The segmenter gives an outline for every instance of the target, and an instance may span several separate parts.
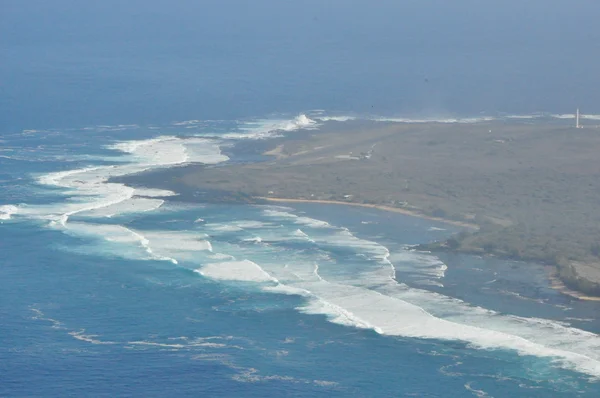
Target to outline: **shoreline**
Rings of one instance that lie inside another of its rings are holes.
[[[315,203],[322,204],[343,205],[375,209],[385,211],[411,216],[461,227],[468,228],[474,230],[478,230],[479,226],[473,223],[451,220],[428,215],[417,211],[382,205],[348,202],[332,200],[310,199],[279,198],[275,197],[254,197],[257,199],[279,203]]]
[[[478,230],[479,226],[475,224],[445,219],[438,217],[431,216],[411,210],[381,205],[357,203],[353,202],[347,202],[332,200],[310,199],[284,198],[270,197],[254,197],[258,199],[276,203],[313,203],[320,204],[343,205],[381,210],[420,218],[444,223],[460,227],[468,228],[472,230]],[[556,266],[551,266],[552,270],[548,274],[548,282],[550,287],[560,293],[579,300],[588,301],[600,302],[600,296],[595,296],[587,295],[571,289],[562,281],[558,275],[558,271]]]
[[[594,202],[600,188],[596,177],[600,170],[594,146],[600,145],[600,138],[572,128],[549,125],[496,124],[446,125],[427,123],[420,125],[383,124],[362,122],[331,124],[317,132],[300,130],[272,140],[237,144],[227,150],[231,159],[238,160],[216,167],[185,167],[136,178],[154,186],[180,192],[180,199],[195,201],[199,199],[246,203],[314,203],[351,206],[381,210],[455,226],[471,233],[453,238],[447,251],[460,252],[454,246],[476,249],[479,254],[494,254],[498,257],[554,265],[559,271],[559,277],[576,295],[561,287],[557,289],[574,297],[600,296],[600,234],[600,216]],[[565,270],[558,261],[563,259],[578,261]]]
[[[587,295],[574,290],[567,287],[558,274],[557,267],[549,266],[550,267],[548,274],[548,281],[551,288],[563,294],[571,297],[577,299],[584,301],[589,301],[600,302],[600,296],[595,296]]]
[[[410,210],[381,205],[357,203],[353,202],[347,202],[332,200],[310,199],[280,198],[274,197],[254,197],[258,199],[276,203],[305,203],[339,205],[343,205],[381,210],[420,218],[444,223],[456,226],[467,228],[477,231],[480,227],[475,224],[445,219],[428,215]],[[569,288],[565,284],[559,277],[557,266],[545,266],[549,268],[548,275],[548,283],[551,288],[565,295],[578,300],[600,302],[600,297],[584,294]]]

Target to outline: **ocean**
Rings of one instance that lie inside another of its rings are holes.
[[[600,320],[597,303],[574,300],[550,288],[547,269],[540,265],[461,255],[417,252],[412,246],[448,236],[459,229],[446,224],[373,209],[319,204],[238,205],[177,200],[176,192],[122,185],[109,178],[194,163],[216,167],[238,161],[235,148],[288,133],[319,132],[353,119],[390,123],[421,122],[472,123],[495,119],[515,123],[570,123],[575,106],[581,106],[588,121],[599,119],[590,108],[600,98],[589,86],[599,62],[595,51],[579,51],[599,33],[592,28],[594,3],[583,1],[579,10],[558,5],[534,20],[536,0],[519,8],[511,1],[491,11],[464,0],[451,7],[436,0],[419,5],[382,1],[377,8],[364,2],[177,2],[105,2],[94,4],[65,1],[4,2],[0,44],[5,55],[0,70],[3,81],[0,116],[0,397],[90,396],[309,397],[315,396],[548,397],[597,396],[600,392]],[[562,36],[551,29],[561,21]]]

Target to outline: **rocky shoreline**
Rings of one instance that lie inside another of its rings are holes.
[[[596,198],[600,196],[600,160],[594,148],[600,147],[599,132],[558,125],[489,122],[469,124],[345,122],[327,124],[319,130],[299,131],[272,140],[244,141],[230,149],[233,159],[248,158],[252,161],[235,161],[216,166],[191,165],[121,179],[128,183],[170,189],[179,193],[182,200],[240,203],[266,203],[265,199],[284,198],[309,201],[322,201],[381,208],[479,227],[476,231],[452,237],[448,241],[422,246],[428,250],[448,250],[548,264],[556,267],[558,276],[567,288],[580,292],[579,297],[600,295],[600,215]]]
[[[537,255],[533,253],[519,252],[510,247],[497,247],[489,242],[480,244],[466,243],[479,232],[468,233],[461,232],[443,241],[427,243],[415,247],[416,250],[435,252],[441,251],[476,255],[491,256],[508,260],[539,263],[550,266],[554,270],[548,275],[552,287],[572,297],[584,300],[600,301],[600,283],[596,274],[588,275],[582,275],[582,268],[587,267],[594,268],[586,262],[570,260],[559,255],[549,254]]]

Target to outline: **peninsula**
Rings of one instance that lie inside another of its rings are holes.
[[[301,130],[276,139],[247,141],[229,150],[263,155],[261,161],[220,165],[215,167],[192,165],[143,176],[127,177],[126,182],[165,187],[197,197],[204,192],[220,192],[219,200],[258,202],[266,200],[321,201],[374,207],[447,221],[465,227],[464,231],[446,241],[423,245],[425,250],[448,250],[544,263],[556,267],[556,276],[569,288],[580,292],[580,298],[600,295],[600,128],[577,129],[566,125],[518,122],[442,123],[403,123],[352,121],[348,122],[328,122],[318,130]]]

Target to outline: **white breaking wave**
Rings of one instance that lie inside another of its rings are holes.
[[[404,250],[404,251],[391,254],[390,260],[394,265],[396,270],[421,274],[425,276],[440,279],[444,277],[448,266],[445,264],[435,256],[425,253],[414,251]]]
[[[175,192],[167,190],[159,189],[146,188],[138,187],[140,188],[136,188],[136,195],[148,197],[163,197],[174,196],[178,195]]]
[[[84,222],[70,222],[70,218],[76,215],[82,218],[96,218],[111,217],[126,213],[152,211],[161,207],[165,201],[157,197],[172,196],[173,192],[159,189],[133,188],[120,183],[108,182],[111,177],[121,176],[161,167],[166,167],[187,162],[198,162],[213,164],[229,159],[221,153],[217,141],[204,139],[181,139],[174,137],[161,137],[149,140],[120,142],[109,146],[108,148],[129,154],[129,163],[105,166],[98,166],[52,173],[37,177],[38,184],[60,188],[69,198],[63,202],[44,205],[5,206],[0,214],[3,219],[17,212],[24,217],[50,221],[49,226],[61,228],[66,233],[87,236],[122,245],[137,245],[142,252],[132,252],[128,250],[113,250],[112,254],[116,253],[127,257],[165,261],[177,264],[181,261],[194,261],[199,252],[212,252],[212,246],[205,236],[196,233],[149,231],[138,231],[118,225]]]
[[[70,335],[74,338],[81,341],[87,342],[93,344],[105,345],[116,344],[115,342],[109,341],[104,341],[97,339],[98,335],[88,334],[83,334],[85,333],[85,329],[83,329],[79,331],[74,331],[67,333]]]
[[[443,274],[446,266],[434,256],[416,252],[404,252],[390,257],[389,250],[378,243],[358,238],[349,231],[331,226],[310,237],[318,246],[349,248],[373,261],[361,271],[338,276],[330,269],[344,265],[325,260],[308,263],[299,262],[290,257],[288,262],[257,262],[247,259],[239,260],[225,253],[212,253],[211,244],[193,233],[121,230],[121,235],[99,231],[99,235],[112,236],[123,243],[133,243],[145,248],[151,259],[160,259],[175,262],[182,259],[201,263],[197,273],[214,280],[259,283],[263,291],[281,294],[292,294],[306,297],[307,303],[298,309],[305,313],[326,315],[330,321],[349,326],[370,329],[382,334],[397,336],[462,341],[482,349],[503,349],[514,350],[522,354],[549,358],[558,365],[600,378],[600,338],[596,335],[548,320],[510,316],[470,305],[459,300],[425,290],[410,288],[394,280],[394,266],[431,269]],[[297,228],[286,233],[273,230],[272,235],[305,237],[306,233]],[[257,223],[247,220],[249,224],[269,231],[274,225],[267,223]],[[297,216],[284,212],[270,215],[295,221]],[[206,263],[196,255],[201,252],[205,252]]]
[[[314,118],[323,122],[332,121],[341,122],[345,122],[355,120],[358,118],[354,116],[319,116],[319,117]]]
[[[303,239],[312,243],[316,243],[310,236],[300,229],[298,229],[292,233],[294,234],[293,235]]]
[[[202,227],[216,232],[238,232],[243,230],[244,229],[240,227],[235,225],[225,224],[211,223],[207,223],[203,225],[202,226]]]
[[[437,227],[432,227],[428,228],[428,231],[446,231],[446,229]]]
[[[574,114],[552,114],[551,117],[558,119],[573,119],[577,116]]]
[[[107,182],[111,178],[136,173],[155,168],[164,167],[191,162],[200,162],[210,164],[218,163],[229,159],[220,150],[217,141],[199,138],[183,139],[175,137],[159,137],[153,139],[121,142],[108,146],[108,148],[129,154],[130,163],[105,166],[97,166],[46,174],[37,178],[38,184],[63,188],[64,193],[72,196],[68,201],[48,205],[22,206],[12,213],[18,212],[27,217],[50,220],[51,224],[66,227],[69,218],[75,215],[98,217],[108,217],[128,212],[137,212],[155,210],[164,203],[159,199],[139,198],[134,196],[158,197],[175,195],[171,191],[143,188],[135,189],[119,183]]]
[[[486,392],[484,390],[476,389],[472,387],[473,382],[467,382],[469,383],[465,383],[464,386],[466,390],[472,392],[476,397],[483,398],[491,396]]]
[[[192,126],[204,123],[200,120],[185,120],[187,121],[173,122],[172,125],[175,126]]]
[[[241,128],[242,132],[238,133],[229,133],[221,136],[224,138],[229,139],[262,139],[276,137],[279,132],[289,132],[301,129],[315,129],[319,126],[317,122],[309,118],[305,114],[301,114],[291,120],[279,119],[280,120],[264,119],[247,123],[246,126]]]
[[[216,141],[207,139],[197,138],[192,139],[187,139],[183,141],[188,158],[188,162],[195,162],[207,164],[217,164],[228,160],[229,158],[225,155],[221,153],[220,145]]]
[[[259,229],[272,226],[272,224],[254,220],[242,220],[238,221],[234,221],[230,223],[237,227],[244,229]]]
[[[365,258],[365,265],[342,275],[332,271],[348,266],[324,259],[316,261],[298,261],[290,255],[285,261],[238,260],[232,255],[214,252],[208,237],[192,232],[141,231],[118,225],[97,224],[68,221],[72,215],[106,215],[107,209],[118,208],[132,200],[139,191],[121,184],[107,182],[108,178],[153,168],[193,161],[205,155],[208,163],[224,160],[213,140],[195,141],[207,143],[207,153],[197,149],[192,156],[186,149],[186,141],[171,136],[152,140],[119,143],[111,147],[131,155],[132,164],[96,167],[50,174],[39,178],[40,183],[59,187],[75,198],[59,204],[3,209],[1,215],[18,213],[25,216],[53,220],[67,232],[91,235],[119,244],[138,245],[147,259],[167,261],[177,264],[181,260],[193,262],[198,265],[197,273],[217,281],[240,281],[257,283],[262,290],[275,293],[300,295],[306,298],[306,303],[298,310],[311,314],[324,314],[333,322],[360,328],[368,328],[385,335],[463,341],[481,349],[510,349],[523,354],[550,358],[561,366],[600,378],[600,339],[597,335],[549,320],[511,316],[473,306],[459,300],[425,290],[411,288],[394,280],[395,266],[434,270],[440,279],[447,267],[434,256],[412,252],[400,253],[411,258],[395,258],[384,245],[354,236],[349,230],[338,228],[322,221],[277,210],[265,210],[264,215],[274,219],[285,220],[295,225],[285,233],[274,229],[280,225],[249,220],[229,223],[238,228],[254,228],[268,231],[285,239],[292,237],[310,239],[325,251],[330,247],[350,249]],[[97,340],[83,332],[74,332],[73,337],[92,342]],[[296,226],[312,228],[310,236]],[[163,196],[158,192],[150,192],[150,197]],[[261,245],[246,245],[252,250]]]
[[[312,297],[311,293],[307,290],[286,285],[280,283],[274,286],[266,286],[261,289],[264,291],[274,293],[290,295],[298,295],[308,297]]]
[[[341,122],[346,122],[356,120],[361,120],[379,122],[402,123],[412,123],[471,124],[507,120],[563,119],[575,119],[575,114],[569,113],[563,114],[533,113],[535,114],[497,115],[488,115],[469,117],[439,117],[435,116],[429,117],[397,117],[375,116],[327,115],[319,114],[313,115],[314,120],[302,114],[292,120],[272,120],[266,119],[248,123],[246,127],[242,128],[245,133],[231,133],[224,136],[226,138],[232,138],[236,139],[247,138],[257,139],[275,137],[277,132],[286,131],[292,131],[303,128],[306,129],[313,129],[319,126],[318,122],[328,122],[332,121]],[[592,114],[580,114],[580,119],[595,120],[600,120],[600,115]]]
[[[109,146],[108,148],[131,154],[135,157],[137,162],[150,166],[163,166],[174,165],[189,162],[199,162],[207,164],[215,164],[228,160],[228,157],[222,154],[218,143],[213,140],[202,138],[181,138],[170,136],[164,136],[146,140],[120,142]]]
[[[354,120],[365,120],[377,122],[404,123],[420,123],[463,124],[481,123],[506,120],[524,120],[547,119],[574,119],[576,115],[572,113],[561,114],[535,113],[534,114],[512,115],[481,116],[471,117],[425,117],[421,118],[415,117],[397,117],[375,116],[316,116],[315,119],[323,122],[330,121],[337,121],[342,122]],[[596,120],[600,120],[600,115],[592,114],[580,114],[580,119]]]
[[[167,255],[182,258],[193,256],[195,252],[202,251],[212,252],[213,250],[212,245],[205,235],[189,232],[167,231],[144,231],[144,235],[152,242],[152,247],[162,253],[166,253]]]
[[[85,130],[92,130],[97,132],[108,131],[121,131],[126,130],[135,129],[139,128],[139,126],[135,124],[130,124],[128,125],[101,125],[90,127],[86,127],[82,129]]]
[[[1,206],[0,207],[0,220],[8,220],[10,219],[12,214],[14,214],[18,212],[18,208],[16,206],[12,205],[3,205]]]
[[[207,257],[214,260],[235,260],[235,257],[232,256],[227,254],[219,253],[215,253],[208,256]]]
[[[572,328],[567,328],[551,321],[543,320],[547,326],[543,328],[533,320],[525,318],[510,319],[497,314],[491,314],[486,311],[480,315],[477,323],[469,324],[462,318],[446,319],[436,317],[419,306],[404,300],[369,289],[350,285],[320,282],[292,285],[308,290],[319,299],[309,301],[300,311],[307,313],[327,315],[332,322],[363,328],[368,327],[381,334],[410,337],[446,340],[459,340],[483,349],[504,349],[515,350],[522,354],[550,358],[559,365],[585,373],[595,377],[600,377],[600,339],[597,335]],[[454,308],[454,312],[475,310],[472,306],[465,305],[466,308]],[[495,317],[499,317],[493,325],[487,324]],[[523,323],[520,328],[515,327],[517,320]],[[426,295],[431,293],[424,291],[420,293]]]
[[[464,124],[468,124],[485,122],[497,120],[497,117],[487,116],[481,116],[483,117],[460,118],[429,118],[423,119],[384,117],[375,117],[369,120],[380,122],[407,123],[433,123]]]
[[[267,209],[263,211],[263,215],[274,218],[281,219],[289,220],[297,224],[308,226],[314,228],[331,228],[332,226],[327,222],[307,217],[298,216],[294,214],[288,212],[277,210],[273,210]]]
[[[551,117],[557,119],[574,119],[576,118],[576,114],[552,114]],[[595,120],[600,120],[600,115],[592,114],[580,114],[580,119]]]
[[[422,289],[412,288],[394,280],[395,267],[406,269],[412,266],[415,272],[423,272],[434,278],[442,278],[447,266],[436,257],[425,253],[407,251],[390,256],[388,249],[378,243],[358,238],[347,230],[332,226],[311,237],[321,247],[351,248],[371,261],[370,265],[365,264],[361,272],[358,268],[351,273],[334,273],[331,268],[340,269],[346,265],[324,260],[311,264],[296,261],[291,257],[287,263],[269,262],[239,262],[215,263],[198,271],[213,279],[227,281],[250,281],[265,284],[261,290],[274,293],[299,295],[307,299],[306,304],[298,308],[302,313],[326,315],[330,321],[348,326],[371,329],[379,333],[393,336],[462,341],[475,348],[513,350],[521,354],[547,358],[557,366],[579,371],[594,377],[600,377],[600,337],[593,333],[583,331],[555,321],[506,315],[471,305],[460,300]],[[269,213],[269,215],[294,221],[293,213]],[[290,235],[303,236],[305,231],[297,229]]]
[[[262,243],[263,241],[263,240],[260,236],[256,236],[256,237],[244,239],[243,241],[248,242],[258,243]]]
[[[243,260],[241,261],[227,261],[223,262],[206,264],[201,268],[195,271],[200,274],[209,278],[219,280],[254,282],[273,282],[277,283],[278,281],[257,264],[249,260]]]
[[[156,253],[151,246],[151,242],[148,239],[141,231],[137,231],[120,225],[104,224],[97,224],[77,222],[71,222],[66,232],[70,234],[86,236],[120,244],[131,244],[139,246],[145,254],[145,256],[131,251],[110,251],[114,254],[117,253],[127,258],[142,259],[147,258],[153,260],[164,261],[168,261],[174,264],[178,264],[178,261],[174,258]]]
[[[545,116],[543,115],[538,114],[534,114],[532,115],[511,115],[505,116],[505,118],[510,119],[521,119],[525,120],[541,118]]]
[[[147,212],[159,209],[164,204],[164,200],[139,197],[133,197],[115,204],[87,211],[80,212],[79,214],[86,217],[105,217],[109,218],[117,215],[129,213]],[[136,189],[136,193],[138,193]]]
[[[298,308],[302,313],[309,314],[321,314],[326,315],[331,322],[347,326],[365,329],[371,329],[380,334],[384,334],[384,332],[381,328],[358,316],[354,313],[336,303],[330,299],[324,299],[317,294],[317,299],[312,300],[305,306]]]
[[[120,225],[87,223],[83,222],[69,222],[68,227],[65,232],[69,234],[89,237],[123,245],[136,245],[143,251],[139,252],[133,252],[128,249],[111,247],[106,248],[100,247],[99,251],[134,259],[145,259],[170,262],[178,265],[182,261],[195,263],[206,258],[221,258],[218,254],[214,256],[212,244],[205,235],[192,232],[180,231],[161,231],[137,230]],[[223,255],[223,258],[231,259],[231,256]]]

